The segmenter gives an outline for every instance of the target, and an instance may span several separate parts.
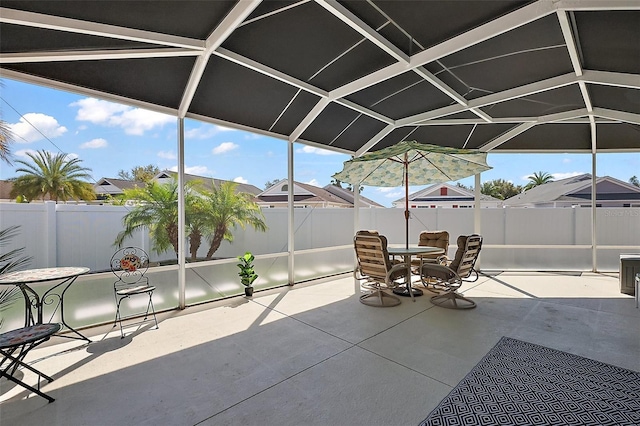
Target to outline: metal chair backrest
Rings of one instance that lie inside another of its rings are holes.
[[[449,268],[456,272],[461,278],[466,278],[470,276],[472,272],[480,252],[482,244],[482,236],[475,234],[466,236],[464,235],[459,236],[457,240],[458,247],[454,259],[449,266]]]
[[[385,236],[381,235],[374,231],[358,231],[354,238],[354,246],[358,263],[358,267],[362,275],[379,282],[385,283],[387,280],[387,274],[391,268],[391,264],[387,248],[387,240]]]
[[[115,252],[111,259],[110,264],[111,270],[118,279],[114,284],[116,288],[130,286],[142,282],[149,282],[145,274],[149,266],[149,259],[148,255],[143,249],[136,247],[125,247]]]

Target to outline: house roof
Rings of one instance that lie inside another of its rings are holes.
[[[0,199],[11,199],[11,198],[10,194],[13,187],[13,183],[10,181],[4,180],[0,180]]]
[[[322,188],[312,185],[294,181],[294,202],[317,203],[328,203],[339,206],[352,206],[352,204]],[[288,189],[283,189],[288,183],[287,179],[281,180],[258,195],[258,200],[264,203],[279,203],[288,202]]]
[[[579,202],[583,202],[591,199],[591,174],[582,174],[577,176],[546,183],[533,188],[508,199],[504,201],[504,205],[510,206],[525,205],[530,205],[544,203],[550,203],[558,201]],[[640,200],[640,188],[634,186],[609,176],[596,178],[596,187],[599,199]]]
[[[201,181],[204,186],[212,189],[213,185],[219,186],[223,183],[229,181],[207,177],[189,174],[184,174],[185,182],[196,180]],[[262,190],[253,185],[249,184],[235,182],[233,183],[237,183],[237,192],[243,192],[248,193],[256,196],[262,192]],[[177,177],[177,172],[165,170],[157,174],[153,179],[160,179],[168,177]]]
[[[429,186],[413,193],[409,194],[409,201],[427,201],[436,200],[445,201],[452,198],[460,199],[473,200],[475,199],[475,193],[459,186],[447,183],[437,183]],[[494,202],[502,202],[502,200],[496,198],[482,193],[480,197],[481,201]],[[444,187],[449,191],[447,196],[440,195],[440,188]],[[403,197],[394,201],[393,204],[404,203],[405,198]]]
[[[329,192],[334,195],[339,197],[346,201],[352,205],[354,205],[354,195],[353,191],[331,184],[327,184],[323,189]],[[364,196],[360,195],[359,200],[359,207],[375,207],[379,208],[384,206]]]
[[[0,66],[3,77],[43,85],[162,112],[228,126],[355,155],[408,139],[445,146],[473,148],[498,152],[546,152],[639,151],[640,116],[640,2],[636,0],[466,0],[460,1],[368,0],[262,1],[258,0],[196,1],[67,1],[3,0],[0,9]]]
[[[106,185],[112,185],[116,187],[120,190],[131,189],[141,185],[141,183],[139,182],[128,180],[112,178],[103,178],[99,179],[93,186],[97,193],[100,187]]]

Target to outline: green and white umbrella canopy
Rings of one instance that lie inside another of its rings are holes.
[[[486,162],[487,153],[474,150],[452,148],[420,143],[415,141],[403,141],[386,148],[368,153],[356,158],[344,162],[344,167],[342,171],[333,175],[336,180],[357,185],[362,185],[384,187],[398,187],[409,184],[420,185],[453,181],[468,177],[491,169]]]
[[[342,171],[333,175],[336,180],[353,184],[355,188],[361,185],[384,187],[394,187],[405,186],[405,208],[406,248],[409,243],[409,225],[408,190],[409,184],[420,185],[452,181],[468,177],[491,169],[486,162],[487,153],[474,150],[452,148],[420,143],[416,141],[404,141],[380,150],[371,152],[344,162]]]

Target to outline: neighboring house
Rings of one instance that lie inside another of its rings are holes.
[[[323,188],[294,181],[294,208],[352,208],[354,203],[354,196],[352,192],[334,185],[328,185]],[[258,204],[265,208],[288,207],[288,193],[289,185],[288,180],[281,180],[258,195]],[[359,206],[362,207],[383,207],[383,206],[371,200],[361,196]]]
[[[113,196],[122,195],[125,189],[131,189],[144,184],[140,182],[110,178],[101,178],[94,186],[94,188],[99,200],[103,200],[109,196]],[[210,178],[201,176],[185,174],[185,181],[200,180],[204,186],[210,188],[214,185],[219,186],[224,180]],[[165,183],[177,176],[177,172],[167,171],[162,171],[152,179],[160,183]],[[249,184],[238,183],[237,191],[249,193],[256,197],[262,190]]]
[[[0,201],[13,201],[13,199],[10,195],[10,193],[13,187],[13,183],[10,181],[4,180],[0,180]]]
[[[0,180],[0,202],[15,202],[17,197],[11,197],[11,192],[13,188],[13,182],[9,180]],[[47,195],[44,197],[44,201],[50,201],[51,199],[49,195]],[[31,201],[33,202],[42,202],[43,200],[42,198],[37,199]],[[69,202],[75,202],[73,199]]]
[[[114,178],[101,178],[98,182],[94,184],[94,190],[96,194],[98,200],[104,200],[111,196],[115,196],[122,195],[125,189],[131,189],[144,184],[144,183]]]
[[[229,181],[213,178],[187,174],[184,174],[184,178],[186,182],[197,180],[201,181],[205,187],[210,188],[214,185],[219,187],[223,182],[227,182]],[[261,189],[253,185],[241,183],[237,183],[237,192],[244,192],[256,196],[262,192]],[[158,174],[152,179],[160,183],[166,182],[177,176],[177,172],[169,171],[164,170]]]
[[[591,207],[591,197],[592,179],[590,173],[577,176],[540,185],[504,201],[504,206],[517,207],[570,207],[574,206]],[[596,177],[597,207],[640,207],[640,188],[610,176]]]
[[[447,183],[435,184],[409,195],[409,208],[434,208],[438,207],[451,208],[473,208],[475,201],[475,194],[468,190],[458,186]],[[486,195],[482,194],[480,201],[481,208],[496,208],[502,206],[503,201],[499,199]],[[397,208],[405,208],[405,197],[394,201],[392,205]]]

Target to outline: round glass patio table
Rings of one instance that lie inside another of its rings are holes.
[[[69,287],[74,283],[78,276],[83,275],[91,270],[86,267],[57,267],[53,268],[43,268],[12,272],[6,274],[0,275],[0,285],[14,285],[18,287],[24,296],[25,302],[25,327],[28,326],[43,323],[44,309],[46,305],[54,305],[52,310],[54,314],[60,307],[60,315],[61,323],[68,329],[77,335],[77,339],[85,340],[89,342],[92,341],[66,323],[64,316],[64,296]],[[50,281],[60,281],[40,295],[30,284],[45,282]],[[76,337],[64,335],[60,337],[76,339]],[[36,310],[36,316],[34,319],[32,308]]]
[[[392,293],[406,297],[414,297],[423,295],[423,291],[412,287],[411,284],[411,257],[416,256],[430,254],[444,254],[444,250],[442,248],[427,246],[409,245],[409,247],[403,244],[399,245],[395,244],[387,246],[388,255],[395,256],[402,256],[404,262],[407,266],[407,277],[403,288],[394,289]]]

